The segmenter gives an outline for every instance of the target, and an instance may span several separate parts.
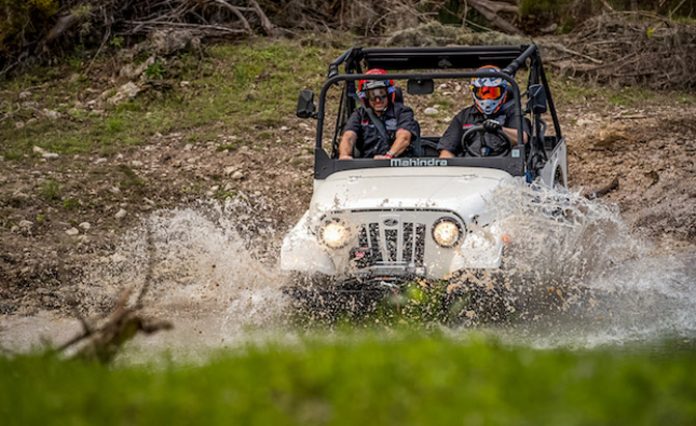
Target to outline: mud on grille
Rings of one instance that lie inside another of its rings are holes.
[[[410,222],[402,222],[392,227],[376,222],[360,226],[358,242],[358,246],[351,250],[351,258],[357,268],[364,268],[377,265],[402,265],[419,267],[423,266],[426,225]]]

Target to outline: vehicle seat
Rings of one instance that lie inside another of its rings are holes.
[[[402,89],[398,86],[394,86],[394,102],[397,103],[403,103],[403,94]]]
[[[437,145],[440,137],[428,136],[419,137],[412,145],[413,147],[413,157],[438,157],[439,153],[437,149]]]

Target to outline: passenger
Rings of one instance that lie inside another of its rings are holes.
[[[510,84],[505,80],[495,77],[480,77],[471,79],[471,89],[474,105],[468,107],[459,112],[453,119],[437,145],[440,158],[451,158],[465,153],[461,140],[465,132],[470,128],[476,125],[482,125],[485,131],[474,136],[471,146],[472,151],[481,152],[481,156],[498,155],[505,152],[509,143],[496,134],[501,130],[515,144],[517,140],[517,117],[514,112],[513,100],[508,101]],[[529,124],[524,120],[523,142],[526,144],[529,138]],[[498,67],[487,65],[478,69],[477,71],[501,71]]]
[[[395,102],[395,88],[393,80],[359,80],[357,89],[359,98],[364,103],[352,113],[345,126],[343,135],[339,144],[339,160],[353,159],[353,148],[357,147],[361,158],[388,159],[401,156],[407,156],[411,154],[411,142],[419,136],[419,126],[414,117],[412,109],[400,102]],[[376,68],[367,71],[366,74],[377,75],[387,74],[385,70]],[[380,123],[384,130],[379,129]]]

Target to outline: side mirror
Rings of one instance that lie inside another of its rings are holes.
[[[547,112],[547,98],[545,90],[542,84],[534,84],[529,86],[528,91],[528,96],[527,109],[534,114],[541,114]]]
[[[409,94],[416,95],[423,95],[432,94],[434,91],[434,81],[431,79],[409,79],[407,83],[407,90]]]
[[[298,99],[296,114],[300,118],[307,118],[316,117],[316,107],[314,101],[314,94],[310,89],[305,89],[300,92]]]

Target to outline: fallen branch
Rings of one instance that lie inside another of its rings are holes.
[[[214,3],[219,5],[225,8],[230,11],[239,19],[242,24],[244,28],[249,34],[254,33],[249,23],[242,13],[239,8],[231,5],[227,2],[223,0],[214,0]]]
[[[520,30],[512,24],[498,15],[499,12],[519,13],[517,6],[502,3],[490,0],[467,0],[467,4],[470,6],[482,15],[496,27],[506,32],[514,34],[522,34],[521,30]]]
[[[554,49],[555,49],[568,54],[586,59],[596,64],[603,64],[603,61],[600,60],[568,48],[558,43],[552,44],[547,46]]]
[[[275,29],[273,25],[261,8],[256,0],[249,0],[249,2],[255,11],[258,16],[260,20],[261,25],[264,31],[267,35],[271,36],[275,34]]]
[[[76,311],[76,315],[82,324],[83,331],[57,348],[59,352],[64,352],[80,344],[73,357],[93,359],[103,363],[111,362],[122,346],[139,333],[151,334],[161,330],[167,330],[173,327],[170,322],[144,317],[140,313],[143,307],[143,300],[153,280],[154,258],[154,245],[149,227],[146,238],[149,260],[144,279],[144,283],[134,304],[129,306],[130,297],[132,292],[131,288],[122,291],[118,298],[114,308],[103,323],[98,326],[91,324]]]
[[[616,176],[612,181],[612,182],[605,186],[599,188],[584,195],[587,199],[593,200],[604,196],[613,191],[619,188],[619,180]]]
[[[147,29],[148,27],[155,28],[165,28],[169,27],[174,28],[183,28],[194,29],[203,31],[208,30],[212,30],[232,34],[245,34],[247,30],[229,28],[216,25],[200,24],[194,24],[175,22],[169,22],[151,21],[147,22],[137,21],[124,21],[125,24],[136,25],[136,29]]]

